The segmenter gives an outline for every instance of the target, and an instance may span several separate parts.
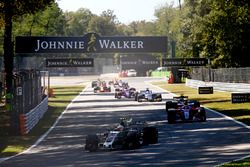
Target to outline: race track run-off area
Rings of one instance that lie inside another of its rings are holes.
[[[38,167],[90,167],[133,166],[175,166],[192,167],[196,166],[209,167],[244,157],[250,153],[250,130],[247,128],[223,116],[211,111],[207,111],[207,122],[202,122],[184,123],[168,124],[167,119],[167,114],[165,110],[165,100],[173,97],[173,95],[149,84],[146,81],[154,80],[151,78],[140,78],[135,77],[125,79],[130,85],[138,90],[149,88],[156,92],[161,92],[163,97],[163,102],[138,102],[131,99],[114,99],[114,88],[111,93],[94,93],[89,83],[87,88],[70,104],[53,130],[35,147],[24,153],[0,163],[0,167],[29,167],[33,166]],[[100,150],[96,152],[89,152],[84,150],[85,139],[86,135],[90,134],[101,133],[117,125],[120,117],[130,117],[148,122],[158,128],[159,134],[158,144],[143,146],[138,149],[132,150],[124,150],[110,151]]]

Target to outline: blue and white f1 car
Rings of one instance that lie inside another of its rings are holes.
[[[135,101],[141,102],[143,101],[158,102],[162,101],[162,97],[161,93],[153,93],[153,91],[148,89],[148,88],[145,90],[141,90],[141,91],[136,93],[135,97]]]

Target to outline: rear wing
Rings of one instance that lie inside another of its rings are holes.
[[[176,96],[178,97],[173,97],[173,100],[177,100],[177,101],[181,100],[185,101],[188,100],[188,96]]]

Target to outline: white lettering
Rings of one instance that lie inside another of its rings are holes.
[[[56,41],[50,41],[49,44],[49,49],[56,49]]]
[[[117,41],[103,40],[99,40],[100,47],[103,49],[103,48],[108,49],[106,48],[113,49],[139,49],[144,48],[143,43],[143,41]]]
[[[124,44],[124,48],[129,48],[128,43],[130,42],[128,41],[124,41],[123,44]]]
[[[79,49],[84,49],[84,42],[83,41],[79,41]]]
[[[40,40],[37,40],[37,48],[35,50],[36,52],[40,50]]]
[[[58,45],[58,49],[64,49],[64,41],[60,42],[59,40]]]
[[[84,43],[84,41],[43,41],[37,40],[37,45],[35,49],[36,53],[37,52],[41,50],[44,50],[49,49],[47,50],[58,49],[83,49],[85,48]]]
[[[119,40],[117,44],[118,46],[117,47],[118,49],[122,49],[122,47],[120,43],[120,42]]]
[[[138,41],[138,48],[144,48],[143,45],[143,41]]]
[[[136,48],[136,41],[131,41],[131,48],[134,48],[132,49]]]
[[[99,40],[99,45],[100,43],[101,48],[108,48],[109,42],[111,40]]]
[[[116,46],[114,41],[112,41],[109,48],[111,49],[112,48],[116,49]]]
[[[73,46],[72,41],[70,42],[66,41],[66,49],[72,49],[72,44]]]
[[[48,43],[45,41],[44,40],[41,44],[41,48],[43,49],[47,49],[48,47]]]

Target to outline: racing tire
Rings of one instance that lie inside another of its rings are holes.
[[[135,101],[138,101],[138,93],[135,93]]]
[[[93,152],[97,151],[99,142],[98,136],[96,135],[87,135],[86,139],[85,150],[87,150],[91,152]]]
[[[137,99],[138,102],[142,102],[142,100],[139,96]]]
[[[143,129],[143,144],[145,145],[158,143],[158,131],[156,127],[146,127],[144,128]]]
[[[166,112],[168,112],[168,109],[172,108],[176,108],[177,107],[177,103],[175,103],[171,101],[167,101],[166,104]]]
[[[128,134],[125,141],[123,148],[126,149],[130,149],[128,150],[132,149],[136,149],[140,147],[140,143],[139,138],[136,132],[130,132],[132,133],[128,133]]]
[[[94,87],[94,93],[98,93],[96,92],[100,91],[100,87],[96,87],[95,89]]]
[[[200,111],[199,115],[200,113],[200,120],[201,122],[205,122],[206,120],[206,112],[204,108],[202,107],[199,109]]]
[[[176,123],[176,113],[175,109],[168,109],[167,112],[168,117],[166,118],[168,118],[168,122],[169,124],[173,124]]]
[[[162,100],[162,95],[160,94],[155,94],[157,95],[153,96],[154,101],[161,102]]]

